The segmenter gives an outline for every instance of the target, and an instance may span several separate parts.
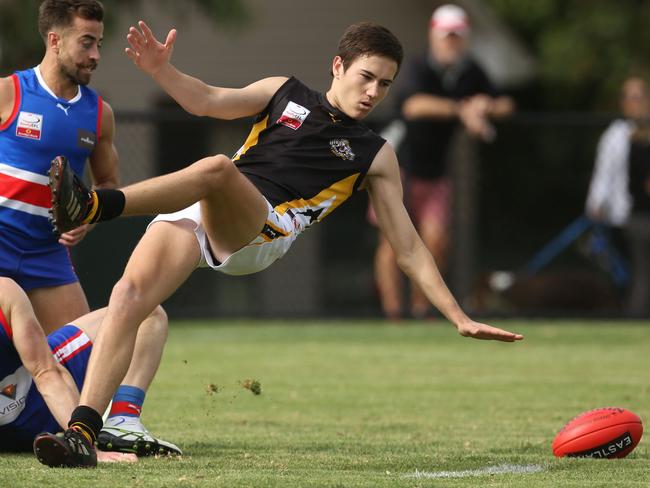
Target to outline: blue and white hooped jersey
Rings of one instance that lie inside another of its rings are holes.
[[[77,175],[82,176],[86,161],[98,142],[101,128],[102,99],[95,91],[80,85],[78,93],[72,100],[59,99],[45,83],[38,67],[13,74],[15,101],[11,116],[0,125],[0,229],[7,228],[28,239],[57,241],[47,218],[51,202],[47,173],[52,159],[59,155],[66,156]]]
[[[21,451],[29,448],[35,435],[43,431],[55,432],[61,430],[35,385],[31,376],[22,363],[13,343],[13,333],[10,325],[0,309],[0,451]],[[92,345],[88,336],[78,328],[70,325],[61,328],[48,336],[48,343],[56,360],[70,371],[77,386],[81,390]]]

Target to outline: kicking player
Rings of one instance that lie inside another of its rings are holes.
[[[55,331],[46,338],[33,312],[30,302],[21,288],[10,279],[0,277],[0,451],[31,451],[34,437],[42,431],[56,431],[65,425],[78,401],[92,347],[106,309],[94,311]],[[128,372],[113,398],[112,406],[105,426],[99,435],[97,456],[99,461],[135,460],[135,455],[180,454],[180,450],[173,444],[153,438],[139,421],[145,394],[159,365],[167,333],[167,318],[162,308],[158,306],[142,323],[136,340],[135,353]],[[131,456],[119,456],[102,451],[131,452]],[[64,454],[58,465],[70,464]],[[65,442],[64,437],[58,437],[60,442]]]
[[[523,336],[473,321],[460,308],[442,279],[434,261],[415,230],[404,207],[397,160],[390,145],[360,122],[387,94],[402,60],[402,47],[391,31],[372,23],[358,23],[346,29],[332,63],[332,85],[326,94],[315,92],[294,78],[279,77],[267,78],[241,89],[217,88],[180,72],[170,62],[177,31],[171,29],[164,44],[157,41],[145,23],[139,22],[140,29],[129,29],[127,55],[190,113],[224,119],[257,116],[251,133],[233,160],[223,155],[208,157],[174,173],[147,180],[121,190],[87,191],[69,171],[64,157],[54,159],[50,175],[54,199],[52,211],[55,226],[62,232],[79,225],[126,215],[176,212],[158,216],[139,242],[113,292],[90,362],[79,406],[74,411],[67,431],[69,451],[78,452],[78,443],[90,448],[102,425],[101,414],[128,367],[139,324],[154,307],[175,291],[199,265],[233,275],[258,272],[282,256],[301,232],[330,214],[359,188],[369,191],[380,227],[389,240],[404,272],[421,287],[429,300],[455,325],[461,336],[508,341],[522,340]],[[53,435],[42,435],[34,441],[43,463],[52,464],[48,453],[54,444]],[[79,465],[88,465],[85,455]]]
[[[51,161],[57,154],[66,154],[74,171],[81,176],[88,160],[93,183],[98,188],[115,188],[118,184],[118,156],[113,142],[114,122],[112,109],[99,95],[87,86],[98,64],[103,33],[103,6],[97,0],[46,0],[40,4],[38,23],[39,30],[45,44],[45,55],[38,66],[0,79],[0,236],[0,275],[12,278],[27,292],[40,324],[47,333],[89,311],[87,300],[71,262],[68,248],[77,244],[86,234],[88,225],[55,236],[47,220],[51,197],[46,176]]]

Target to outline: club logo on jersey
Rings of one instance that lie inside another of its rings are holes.
[[[345,160],[353,161],[355,159],[355,155],[351,148],[350,143],[347,139],[334,139],[330,141],[330,148],[333,154]]]
[[[96,141],[96,135],[92,132],[82,129],[77,129],[77,146],[86,149],[91,150],[95,147]]]
[[[23,137],[31,139],[40,140],[41,136],[43,121],[43,115],[20,111],[18,118],[16,132],[16,136]]]
[[[13,400],[15,400],[16,394],[16,389],[17,385],[15,384],[10,384],[0,391],[0,394],[4,396]]]
[[[290,128],[296,130],[301,126],[311,111],[302,106],[291,101],[290,100],[283,113],[277,122]]]

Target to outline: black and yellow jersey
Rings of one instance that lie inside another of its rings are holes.
[[[321,220],[351,196],[359,187],[376,155],[386,141],[359,121],[349,117],[331,105],[323,94],[309,88],[295,78],[289,78],[274,95],[265,110],[256,117],[254,125],[247,139],[234,158],[235,163],[243,174],[255,185],[281,215],[288,211],[300,218],[301,223],[306,227]]]

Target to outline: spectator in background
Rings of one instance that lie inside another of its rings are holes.
[[[647,314],[650,300],[650,130],[647,120],[650,115],[650,101],[647,84],[642,78],[630,77],[624,81],[621,92],[621,108],[623,117],[613,121],[602,135],[598,144],[595,165],[586,203],[586,214],[594,220],[609,226],[613,231],[615,240],[617,234],[624,233],[632,261],[632,281],[628,304],[628,313],[635,315]]]
[[[406,204],[422,239],[433,255],[440,269],[444,271],[450,242],[449,228],[452,186],[446,165],[447,156],[453,135],[459,125],[473,137],[484,142],[492,142],[496,135],[491,119],[505,117],[513,113],[515,107],[511,98],[499,95],[485,72],[468,52],[470,41],[470,24],[466,11],[455,5],[443,5],[434,11],[429,25],[429,47],[426,53],[408,61],[403,68],[397,88],[397,118],[382,134],[396,149],[402,169]],[[400,319],[402,311],[402,276],[397,265],[394,254],[386,238],[380,234],[375,257],[375,277],[384,314],[391,319]],[[410,314],[416,318],[425,317],[431,306],[417,285],[411,284]],[[369,208],[369,221],[376,225],[374,210]]]
[[[621,109],[623,117],[612,121],[601,137],[597,147],[595,164],[586,203],[586,214],[595,221],[620,229],[627,221],[632,204],[632,200],[628,186],[629,169],[628,161],[632,134],[637,126],[637,122],[649,116],[648,105],[647,86],[644,80],[637,77],[630,77],[623,82],[621,93]]]

